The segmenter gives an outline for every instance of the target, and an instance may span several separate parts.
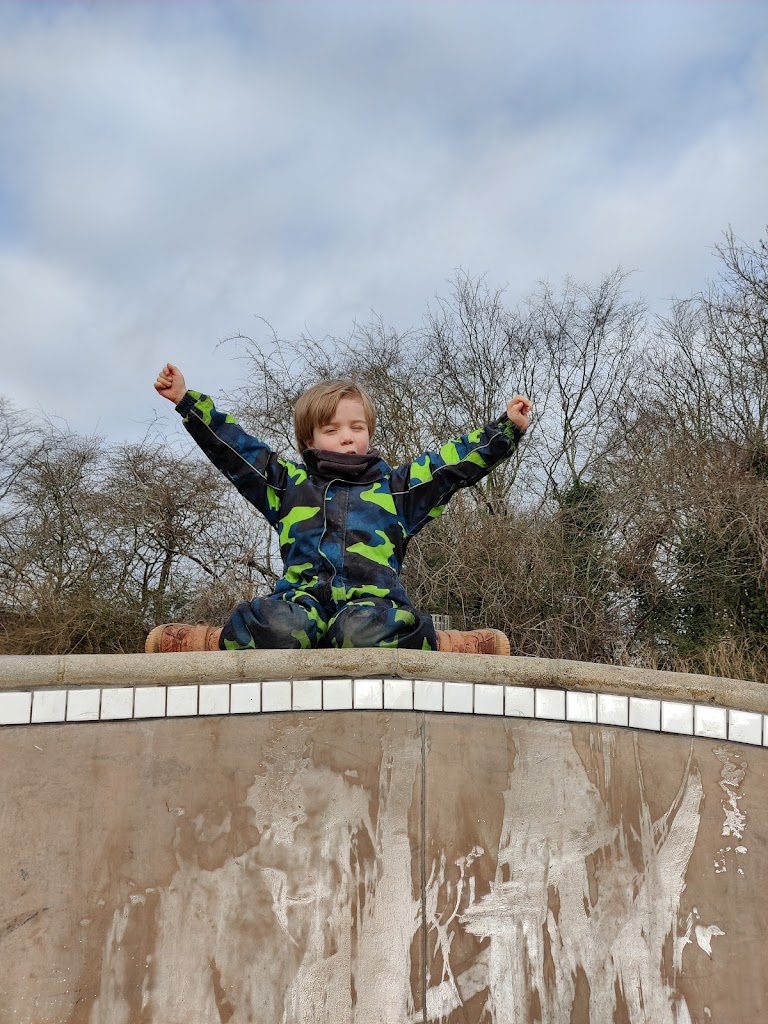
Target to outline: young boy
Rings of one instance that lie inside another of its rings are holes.
[[[200,625],[168,624],[153,628],[146,641],[146,652],[333,647],[397,647],[470,653],[509,654],[509,639],[497,629],[436,632],[431,617],[413,607],[398,577],[410,538],[441,513],[457,489],[474,484],[512,453],[528,426],[531,402],[517,395],[497,421],[393,470],[370,445],[376,422],[375,408],[365,390],[351,381],[328,381],[310,388],[298,399],[294,415],[296,439],[303,464],[277,456],[266,444],[242,430],[233,418],[216,410],[210,397],[187,389],[183,373],[169,363],[160,372],[154,386],[183,415],[185,427],[211,461],[265,517],[278,533],[284,572],[272,595],[240,604],[222,629]]]

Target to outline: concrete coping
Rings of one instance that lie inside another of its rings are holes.
[[[392,649],[321,649],[310,651],[263,651],[157,654],[10,656],[0,659],[0,692],[49,688],[165,686],[179,684],[284,680],[377,677],[453,681],[605,693],[718,706],[768,714],[768,685],[752,681],[555,659],[449,654]]]

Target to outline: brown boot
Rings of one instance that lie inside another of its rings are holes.
[[[508,638],[503,632],[493,629],[479,629],[470,631],[449,630],[437,632],[438,652],[455,653],[503,655],[510,655],[510,643]]]
[[[219,640],[222,630],[204,622],[200,622],[195,625],[176,623],[159,625],[150,631],[145,642],[145,653],[151,653],[191,652],[196,651],[212,651],[219,650]]]

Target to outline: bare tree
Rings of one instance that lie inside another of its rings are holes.
[[[539,425],[538,440],[540,466],[550,493],[554,494],[593,473],[611,441],[617,418],[633,388],[637,387],[640,373],[640,350],[646,325],[646,309],[643,301],[627,299],[625,292],[627,275],[618,269],[603,277],[597,286],[584,285],[567,278],[558,293],[545,283],[528,301],[528,312],[538,343],[538,352],[547,382],[537,400]]]
[[[707,289],[689,299],[675,301],[668,316],[659,318],[655,344],[648,354],[645,374],[648,384],[639,401],[627,404],[615,454],[603,464],[605,486],[613,490],[613,504],[620,512],[623,549],[620,568],[625,587],[627,643],[633,657],[654,660],[670,667],[692,667],[741,675],[766,673],[768,626],[768,438],[767,290],[768,266],[764,245],[754,250],[727,233],[725,244],[717,247],[721,274]]]
[[[515,391],[531,394],[536,419],[519,453],[479,486],[457,494],[444,515],[411,541],[403,579],[414,602],[428,611],[449,613],[457,626],[493,625],[509,633],[514,653],[693,669],[768,680],[768,258],[764,242],[752,248],[728,232],[716,250],[720,273],[701,293],[673,303],[650,331],[644,304],[626,295],[627,277],[617,269],[593,287],[566,279],[558,290],[544,283],[516,307],[507,304],[504,290],[460,271],[414,328],[399,331],[374,314],[343,337],[282,339],[271,329],[265,339],[236,338],[248,381],[231,405],[244,424],[282,453],[294,450],[292,411],[297,395],[321,378],[352,377],[371,390],[380,418],[375,440],[386,460],[395,465],[499,416]],[[4,404],[0,408],[0,650],[28,652],[138,650],[153,623],[175,617],[222,621],[236,601],[270,591],[281,571],[275,535],[243,499],[192,449],[172,453],[150,435],[135,444],[112,445],[36,422]]]

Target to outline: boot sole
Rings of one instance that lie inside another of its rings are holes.
[[[509,638],[503,633],[499,631],[498,635],[494,636],[495,644],[495,648],[494,655],[510,656],[511,650]]]
[[[161,639],[164,627],[161,625],[153,628],[147,636],[145,643],[145,653],[159,653]]]

